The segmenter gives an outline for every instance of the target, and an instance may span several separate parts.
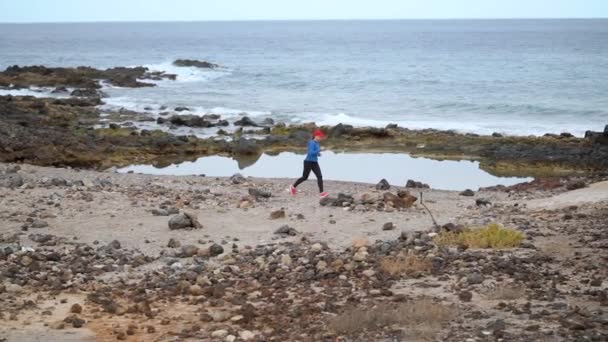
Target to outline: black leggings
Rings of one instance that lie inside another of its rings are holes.
[[[323,182],[321,170],[319,166],[318,162],[304,161],[304,168],[302,177],[295,182],[293,186],[296,187],[303,182],[307,180],[309,176],[311,171],[316,175],[319,191],[319,192],[323,192]]]

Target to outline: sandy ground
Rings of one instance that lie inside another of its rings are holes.
[[[56,177],[73,181],[80,180],[87,184],[98,179],[108,179],[115,186],[98,190],[87,190],[86,186],[79,189],[53,186],[18,190],[0,189],[0,214],[4,218],[0,233],[18,231],[27,216],[41,216],[50,226],[33,230],[37,233],[48,233],[77,239],[82,242],[104,244],[116,239],[126,247],[139,249],[145,253],[157,254],[164,248],[170,238],[178,238],[182,244],[197,244],[200,240],[220,242],[238,240],[240,245],[254,245],[272,242],[276,228],[286,224],[316,240],[324,241],[333,246],[347,246],[356,238],[364,236],[371,240],[384,240],[397,238],[401,231],[411,231],[432,228],[432,219],[420,205],[404,211],[384,212],[354,212],[320,206],[314,179],[303,184],[298,195],[293,197],[286,190],[292,179],[249,179],[245,184],[233,185],[228,179],[196,177],[156,176],[85,171],[25,166],[21,172],[30,181],[42,181]],[[424,190],[423,199],[439,224],[452,222],[469,211],[478,211],[474,199],[481,196],[492,201],[506,200],[505,193],[485,193],[472,197],[463,197],[452,191]],[[172,231],[168,229],[169,216],[152,216],[150,211],[163,203],[178,207],[187,207],[187,211],[197,214],[204,228],[199,230],[187,230]],[[356,195],[366,193],[381,194],[374,185],[342,182],[327,182],[326,187],[332,196],[340,192]],[[252,186],[271,191],[272,197],[265,201],[255,203],[248,209],[238,209],[238,204]],[[270,212],[285,208],[286,218],[274,220],[269,219]],[[391,231],[382,231],[385,222],[393,222],[398,228]],[[207,192],[205,200],[192,198],[196,191]],[[92,202],[82,200],[83,195],[92,196]],[[419,196],[419,191],[413,188],[412,193]],[[304,219],[297,219],[298,214],[304,215]]]
[[[590,204],[604,201],[608,201],[608,181],[605,181],[592,184],[589,187],[567,192],[548,198],[532,200],[528,201],[527,204],[530,209],[557,209],[573,205]]]
[[[370,240],[394,240],[404,231],[430,230],[433,222],[425,209],[418,204],[402,211],[348,211],[341,208],[320,206],[314,180],[303,184],[298,195],[293,197],[286,190],[292,179],[249,179],[243,184],[234,184],[227,178],[156,176],[50,168],[22,165],[19,174],[24,177],[25,185],[18,189],[0,188],[0,234],[11,234],[19,232],[34,218],[44,220],[49,226],[42,228],[30,228],[22,237],[22,245],[36,245],[26,236],[31,233],[50,234],[89,244],[105,245],[116,239],[126,248],[137,249],[150,256],[171,252],[166,243],[172,238],[179,240],[182,245],[190,244],[202,247],[215,243],[221,244],[228,250],[233,243],[239,246],[276,243],[279,238],[274,232],[278,227],[287,224],[302,233],[296,237],[279,239],[280,241],[300,239],[306,237],[313,241],[327,242],[328,246],[340,249],[350,246],[355,239],[366,238]],[[475,220],[488,215],[474,201],[482,197],[499,206],[512,207],[516,202],[523,210],[522,214],[586,203],[597,203],[608,200],[608,182],[600,182],[586,188],[551,196],[547,192],[516,197],[503,192],[481,192],[472,197],[461,196],[458,192],[424,189],[423,199],[438,223],[459,222],[475,223]],[[88,325],[81,329],[51,330],[42,323],[65,317],[72,303],[84,301],[76,295],[63,294],[39,307],[53,307],[52,317],[21,317],[19,322],[2,321],[0,328],[1,336],[10,341],[78,341],[115,340],[115,336],[101,337],[100,332],[112,330],[105,326]],[[174,207],[196,214],[203,225],[203,229],[187,230],[171,230],[167,227],[170,216],[154,216],[151,211],[162,206]],[[375,191],[375,185],[341,182],[327,182],[326,186],[331,195],[341,192],[350,194],[357,198],[366,193],[381,195],[384,191]],[[270,199],[253,202],[251,207],[243,209],[239,207],[251,187],[263,189],[272,193]],[[83,185],[67,186],[48,185],[54,177],[72,182],[81,181]],[[419,293],[445,297],[445,290],[419,287]],[[410,294],[418,280],[407,280],[394,290],[406,289]],[[286,211],[286,218],[272,220],[269,213],[282,208]],[[568,248],[567,241],[556,235],[547,245],[561,244]],[[384,232],[382,226],[387,222],[393,222],[398,228]],[[101,180],[110,182],[105,187],[96,186]],[[420,197],[420,191],[413,188],[412,193]],[[396,192],[398,188],[392,187],[390,192]]]

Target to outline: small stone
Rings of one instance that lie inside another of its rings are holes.
[[[147,333],[155,333],[156,331],[155,327],[153,326],[147,326],[146,329]]]
[[[311,251],[314,252],[318,252],[322,251],[323,247],[320,243],[316,243],[311,246]]]
[[[470,302],[472,298],[472,293],[468,291],[462,291],[458,294],[458,298],[463,302]]]
[[[165,209],[154,209],[150,212],[155,216],[169,216],[169,212]]]
[[[281,209],[271,212],[270,217],[271,220],[274,220],[284,218],[286,217],[286,214],[284,209]]]
[[[239,332],[239,336],[242,340],[247,341],[252,340],[255,338],[255,334],[253,332],[246,330]]]
[[[261,198],[265,198],[266,199],[271,197],[273,195],[268,191],[264,190],[255,188],[250,188],[248,191],[249,195],[258,200]]]
[[[48,326],[52,329],[57,330],[61,330],[65,328],[65,322],[61,321],[57,321],[52,323]]]
[[[382,230],[385,231],[394,230],[396,227],[393,222],[388,222],[384,224]]]
[[[174,238],[170,238],[168,242],[167,247],[172,248],[178,248],[182,245],[181,244],[178,240]]]
[[[82,313],[82,306],[80,304],[76,303],[72,305],[69,312],[78,314]]]
[[[275,234],[292,236],[296,236],[298,232],[293,228],[287,225],[284,225],[280,227],[273,233]]]
[[[192,245],[186,245],[181,248],[181,256],[186,258],[189,257],[193,257],[191,256],[197,255],[199,247]]]
[[[470,197],[475,195],[475,194],[471,189],[467,189],[459,193],[459,195],[464,196]]]
[[[590,281],[589,285],[594,287],[598,287],[602,286],[602,284],[603,280],[600,278],[596,278]]]
[[[358,249],[362,247],[370,246],[370,242],[368,239],[364,238],[355,238],[352,243],[352,247],[356,249]]]
[[[479,273],[472,273],[467,276],[467,280],[468,284],[474,285],[476,284],[480,284],[482,283],[484,279],[482,275]]]
[[[216,330],[211,333],[211,334],[212,337],[217,338],[222,338],[222,339],[226,337],[230,333],[226,330]]]
[[[321,272],[325,270],[327,267],[327,262],[320,260],[316,265],[315,267],[317,271]]]
[[[31,227],[34,228],[44,228],[49,226],[49,225],[46,221],[38,219],[36,219],[32,222]]]
[[[213,257],[221,254],[224,253],[224,248],[220,245],[216,243],[215,243],[209,247],[209,255]]]
[[[483,198],[480,198],[476,200],[476,205],[479,206],[488,206],[492,205],[492,202],[487,199]]]
[[[198,285],[194,284],[196,285],[191,285],[189,289],[190,294],[194,296],[199,296],[203,294],[203,288],[199,285]]]
[[[195,215],[191,213],[184,213],[173,216],[169,221],[168,224],[170,230],[189,228],[202,228],[202,226]]]
[[[283,254],[281,257],[281,264],[285,266],[291,266],[292,262],[292,258],[287,254]]]
[[[362,274],[367,277],[370,278],[374,276],[375,275],[375,271],[370,269],[363,271]]]
[[[230,182],[231,180],[232,184],[241,184],[247,181],[246,180],[241,174],[237,173],[230,177]]]
[[[354,254],[353,259],[355,261],[361,262],[366,260],[368,253],[365,251],[358,251],[358,252]]]
[[[390,185],[388,181],[386,179],[382,179],[376,186],[376,190],[378,190],[385,191],[390,189]]]

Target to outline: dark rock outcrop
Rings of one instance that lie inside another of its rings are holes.
[[[407,188],[426,189],[430,188],[431,187],[427,184],[418,181],[410,180],[412,179],[408,180],[405,187]]]
[[[0,72],[0,86],[7,87],[10,85],[17,88],[27,88],[31,86],[56,87],[72,87],[82,89],[97,89],[102,88],[99,80],[103,80],[115,86],[132,88],[137,87],[150,87],[155,84],[138,81],[141,80],[152,80],[169,79],[173,80],[177,77],[172,74],[167,74],[163,72],[153,72],[145,67],[118,67],[102,70],[89,67],[64,68],[64,67],[51,68],[42,66],[12,66],[7,68],[4,72]]]
[[[243,126],[258,127],[258,124],[253,121],[253,120],[246,116],[244,116],[244,117],[234,122],[234,125],[237,126]]]
[[[178,59],[173,62],[173,65],[180,67],[190,67],[205,68],[209,69],[210,68],[215,68],[219,67],[219,65],[205,61],[194,60],[190,59]]]
[[[241,137],[237,141],[233,142],[232,147],[232,153],[238,155],[254,155],[259,154],[261,149],[259,145],[253,140],[249,140]]]

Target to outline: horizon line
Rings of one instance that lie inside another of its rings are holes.
[[[430,17],[426,18],[339,18],[317,19],[218,19],[184,20],[117,20],[102,20],[80,21],[10,21],[0,22],[0,24],[71,24],[116,23],[206,23],[229,22],[295,22],[318,21],[419,21],[428,20],[445,21],[452,20],[456,21],[491,20],[566,20],[589,20],[608,19],[608,17],[490,17],[486,18],[478,17],[464,18],[466,17],[442,18],[435,18]]]

